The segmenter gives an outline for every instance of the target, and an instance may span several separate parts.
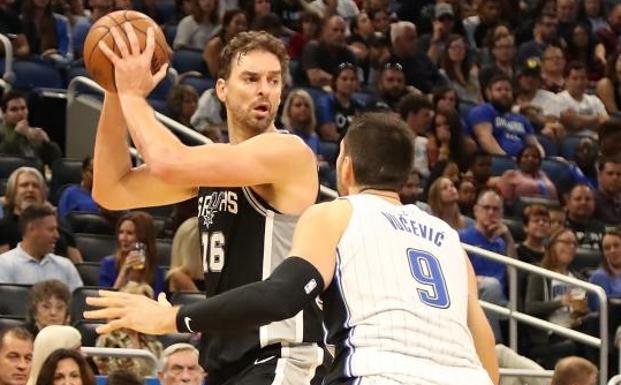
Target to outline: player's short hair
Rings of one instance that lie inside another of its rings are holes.
[[[569,356],[558,361],[555,367],[551,383],[551,385],[569,385],[577,383],[586,383],[589,377],[599,372],[593,363],[583,358],[574,356]]]
[[[277,57],[281,66],[281,73],[283,80],[283,85],[285,75],[288,69],[288,64],[289,60],[286,49],[282,41],[267,32],[261,31],[250,31],[239,33],[225,46],[220,55],[219,59],[220,69],[217,77],[227,80],[230,76],[233,62],[242,56],[252,51],[263,51],[271,53]]]
[[[395,115],[387,113],[367,113],[354,118],[344,138],[344,155],[351,157],[356,183],[360,186],[371,188],[399,191],[406,182],[412,167],[413,155],[413,141],[410,131],[405,123]]]

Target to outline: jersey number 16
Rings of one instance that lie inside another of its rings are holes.
[[[450,300],[444,276],[439,262],[437,258],[431,254],[425,251],[413,249],[407,249],[407,255],[409,262],[411,274],[418,283],[422,284],[426,288],[418,288],[417,291],[420,301],[429,306],[444,309],[450,307]]]
[[[202,254],[204,272],[220,272],[224,267],[225,255],[225,238],[223,233],[219,231],[215,232],[204,232],[201,234]]]

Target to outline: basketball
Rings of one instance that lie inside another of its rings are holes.
[[[120,57],[120,51],[114,43],[113,35],[110,33],[110,29],[115,26],[119,27],[121,35],[125,37],[126,43],[129,49],[129,43],[122,25],[127,22],[131,23],[137,36],[142,51],[145,47],[148,27],[152,27],[154,31],[155,45],[151,66],[152,73],[156,73],[162,65],[169,61],[169,48],[161,28],[150,18],[146,15],[135,11],[122,10],[110,13],[102,17],[91,27],[85,40],[83,54],[84,61],[87,72],[100,86],[109,91],[115,92],[116,90],[113,64],[98,47],[99,41],[104,41]]]

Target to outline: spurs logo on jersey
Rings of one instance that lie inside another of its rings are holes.
[[[238,197],[236,193],[232,191],[213,191],[211,194],[199,197],[198,202],[198,208],[199,218],[202,218],[202,222],[204,226],[208,227],[213,224],[214,216],[217,211],[225,211],[232,214],[237,214],[238,210],[238,205],[237,201]]]

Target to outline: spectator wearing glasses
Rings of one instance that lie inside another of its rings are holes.
[[[480,192],[477,198],[474,208],[475,224],[458,232],[462,242],[513,258],[517,258],[515,242],[507,226],[502,222],[503,210],[503,199],[496,191],[487,189]],[[480,298],[501,305],[506,304],[506,265],[469,253],[469,257],[474,269],[478,284]],[[491,314],[487,314],[497,342],[503,341],[497,316]]]
[[[478,78],[478,67],[471,62],[467,55],[467,45],[465,39],[460,35],[453,34],[447,41],[447,50],[441,62],[441,67],[440,72],[446,79],[449,85],[456,91],[460,101],[472,105],[478,105],[482,100]]]
[[[563,91],[565,87],[564,68],[565,70],[566,61],[565,54],[560,46],[550,44],[545,49],[542,56],[542,72],[543,88],[551,92],[556,93]]]
[[[491,79],[495,73],[504,73],[512,79],[515,79],[516,71],[514,67],[516,50],[515,47],[515,38],[513,34],[507,32],[495,34],[490,40],[488,48],[491,54],[491,62],[488,64],[482,67],[479,76],[479,80],[483,88],[486,83],[486,79]]]
[[[550,211],[545,206],[534,204],[526,207],[522,216],[526,238],[523,242],[518,245],[517,250],[518,258],[522,261],[533,264],[541,263],[545,250],[545,242],[550,234],[550,227],[551,223],[550,216]]]
[[[417,43],[417,51],[426,53],[427,55],[433,63],[437,64],[446,50],[447,41],[451,34],[452,33],[458,33],[455,30],[455,15],[453,7],[450,3],[436,3],[434,10],[434,18],[432,22],[432,33],[425,34],[421,36]]]
[[[557,37],[558,19],[555,12],[548,12],[550,11],[539,14],[536,20],[533,32],[533,39],[529,41],[522,43],[519,47],[517,55],[517,63],[523,63],[532,58],[535,58],[541,60],[547,45],[557,42]]]
[[[403,71],[403,67],[400,63],[389,61],[384,64],[379,75],[377,86],[377,96],[375,100],[368,105],[369,109],[381,111],[389,110],[395,112],[398,110],[399,104],[403,97],[414,90],[406,86],[405,81],[405,76]]]

